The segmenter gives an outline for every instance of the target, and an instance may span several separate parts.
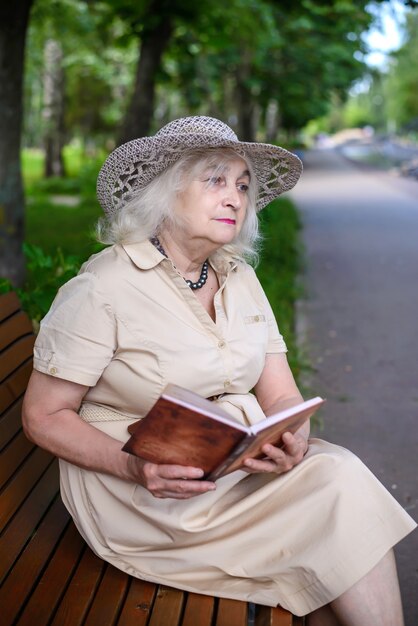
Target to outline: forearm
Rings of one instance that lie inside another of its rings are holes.
[[[265,408],[265,413],[267,417],[274,414],[297,405],[303,402],[303,398],[301,394],[297,391],[291,395],[282,397],[277,399],[271,404]]]
[[[100,472],[108,473],[124,479],[129,478],[127,464],[128,454],[121,451],[122,443],[97,429],[82,420],[75,411],[68,409],[63,409],[54,414],[43,416],[35,420],[24,419],[25,432],[29,439],[58,457],[85,469]]]
[[[273,403],[265,412],[267,417],[281,411],[294,406],[303,402],[303,398],[299,392],[296,394],[287,398],[280,399]],[[310,420],[308,420],[293,434],[297,437],[303,438],[306,442],[308,440],[310,432]]]
[[[273,355],[267,355],[264,369],[258,382],[255,387],[255,393],[262,409],[267,417],[274,414],[303,402],[303,398],[295,382],[287,362],[286,356],[283,354]],[[310,429],[309,420],[294,434],[299,438],[303,438],[306,442],[309,436]]]

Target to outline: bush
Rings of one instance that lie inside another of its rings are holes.
[[[300,236],[301,222],[295,206],[288,198],[279,198],[260,213],[261,230],[264,238],[260,264],[257,269],[257,274],[263,286],[289,350],[289,361],[295,376],[299,376],[302,365],[295,334],[295,305],[297,300],[301,295],[301,289],[298,279],[303,259]]]
[[[49,309],[58,289],[66,282],[77,274],[82,262],[81,258],[75,255],[66,255],[58,248],[54,254],[46,254],[39,246],[24,244],[24,252],[27,259],[28,278],[23,289],[15,289],[21,301],[22,307],[33,321],[36,327]],[[13,289],[11,282],[5,279],[0,279],[0,294]]]

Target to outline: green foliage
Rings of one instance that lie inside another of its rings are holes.
[[[380,131],[386,131],[386,121],[383,91],[383,85],[382,76],[378,70],[369,71],[362,79],[362,89],[355,93],[351,94],[345,103],[338,99],[333,99],[332,104],[326,119],[326,131],[331,132],[336,132],[345,128],[362,128],[366,126],[371,126]]]
[[[257,269],[257,274],[265,290],[274,312],[281,332],[285,338],[289,351],[289,361],[295,376],[299,376],[302,365],[295,334],[295,303],[301,296],[301,286],[297,280],[302,268],[302,252],[300,234],[301,225],[299,216],[293,203],[288,198],[280,198],[269,205],[260,215],[261,225],[264,241],[261,257],[262,259]]]
[[[61,249],[57,248],[54,254],[46,254],[40,247],[27,244],[24,244],[24,251],[27,261],[28,279],[23,289],[18,290],[18,294],[22,302],[22,306],[33,321],[38,322],[42,319],[49,309],[54,298],[59,288],[65,283],[77,274],[81,264],[81,258],[75,255],[64,255]]]
[[[372,17],[365,11],[365,2],[314,2],[307,0],[300,3],[295,3],[289,16],[278,3],[276,10],[276,20],[280,25],[280,32],[285,44],[272,58],[266,68],[276,87],[282,121],[285,128],[300,128],[311,119],[322,116],[328,110],[332,93],[342,93],[349,87],[353,80],[361,74],[364,66],[357,58],[364,46],[359,34],[368,27]]]
[[[42,152],[25,149],[22,158],[24,178],[26,183],[28,235],[23,247],[27,263],[27,279],[23,288],[17,290],[23,306],[36,325],[48,311],[58,289],[66,282],[76,275],[83,262],[92,254],[104,248],[95,239],[93,229],[95,223],[102,213],[95,196],[95,182],[102,159],[83,159],[78,146],[71,146],[66,151],[65,158],[72,177],[42,179]],[[12,287],[11,283],[5,279],[0,278],[0,293],[10,291]]]
[[[159,20],[169,17],[174,23],[173,36],[156,75],[158,100],[155,112],[155,127],[174,117],[192,113],[216,115],[226,120],[234,117],[242,104],[238,88],[244,88],[249,95],[253,106],[257,104],[261,128],[269,102],[278,102],[281,126],[288,131],[300,128],[309,120],[323,115],[328,109],[331,92],[343,93],[364,69],[360,59],[365,47],[360,34],[372,23],[373,15],[367,10],[368,0],[304,0],[300,2],[265,0],[202,0],[197,3],[193,0],[103,0],[99,3],[80,0],[36,0],[29,29],[26,80],[26,112],[25,141],[27,145],[39,145],[42,136],[43,118],[42,88],[43,50],[47,37],[57,38],[63,47],[66,78],[66,126],[69,139],[79,137],[87,149],[92,142],[103,146],[106,140],[115,138],[127,107],[134,80],[140,42]]]
[[[387,102],[388,117],[395,122],[398,127],[414,130],[418,130],[418,73],[417,68],[418,60],[418,11],[412,12],[407,15],[406,32],[406,38],[405,42],[397,52],[393,54],[393,62],[390,69],[386,85],[385,93]]]
[[[308,130],[311,135],[317,129],[333,132],[344,128],[363,127],[370,124],[379,132],[392,132],[396,130],[400,133],[409,132],[413,139],[413,132],[418,130],[418,74],[417,70],[418,48],[418,11],[410,11],[407,15],[404,36],[404,42],[397,52],[392,53],[389,67],[383,71],[369,68],[352,91],[346,102],[332,102],[327,116],[320,118],[309,124]]]
[[[328,111],[334,93],[341,99],[354,80],[360,77],[364,70],[363,56],[365,52],[365,44],[361,35],[370,25],[375,17],[367,10],[368,3],[363,0],[348,2],[338,0],[330,1],[274,2],[266,0],[234,0],[226,4],[216,1],[211,3],[211,12],[199,15],[188,28],[178,23],[174,39],[165,56],[164,65],[165,88],[160,90],[160,100],[164,101],[163,111],[169,118],[180,114],[182,106],[193,112],[215,114],[226,119],[239,109],[237,86],[244,83],[253,103],[257,103],[262,126],[268,105],[272,100],[278,103],[281,126],[287,130],[299,129],[311,119],[324,115]]]
[[[88,147],[96,141],[102,142],[107,137],[112,136],[121,120],[137,57],[137,43],[129,36],[129,28],[108,4],[101,2],[88,3],[83,0],[37,0],[34,5],[29,26],[27,47],[31,54],[27,54],[25,73],[25,117],[24,140],[26,146],[41,146],[44,129],[43,75],[45,42],[51,38],[58,40],[64,51],[65,93],[66,104],[65,125],[70,140],[77,136]]]
[[[81,265],[81,259],[74,255],[64,255],[59,248],[52,254],[46,254],[40,247],[26,244],[23,247],[27,263],[28,279],[23,288],[16,290],[21,302],[22,306],[34,323],[35,327],[48,311],[59,288],[66,282],[76,275]],[[5,293],[13,289],[9,280],[0,278],[0,293]]]

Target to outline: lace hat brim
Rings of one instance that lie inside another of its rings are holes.
[[[300,177],[302,170],[302,163],[296,155],[278,146],[253,142],[240,142],[233,131],[225,124],[216,119],[203,116],[176,119],[162,128],[155,136],[135,139],[120,146],[111,153],[100,170],[97,183],[97,192],[99,201],[105,213],[110,216],[120,209],[124,202],[180,158],[183,153],[194,149],[227,147],[232,148],[245,159],[250,160],[256,174],[259,190],[257,201],[257,211],[261,209],[278,196],[294,187]]]

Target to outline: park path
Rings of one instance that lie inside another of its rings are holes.
[[[304,157],[305,170],[301,180],[290,195],[299,208],[303,223],[303,238],[306,254],[304,280],[305,293],[299,307],[298,323],[300,340],[313,369],[307,378],[308,389],[305,394],[324,396],[329,400],[322,412],[323,426],[320,436],[350,449],[357,454],[413,517],[418,521],[418,181],[398,179],[382,172],[363,171],[332,149],[308,151]],[[418,626],[418,530],[399,544],[396,551],[407,626]]]

